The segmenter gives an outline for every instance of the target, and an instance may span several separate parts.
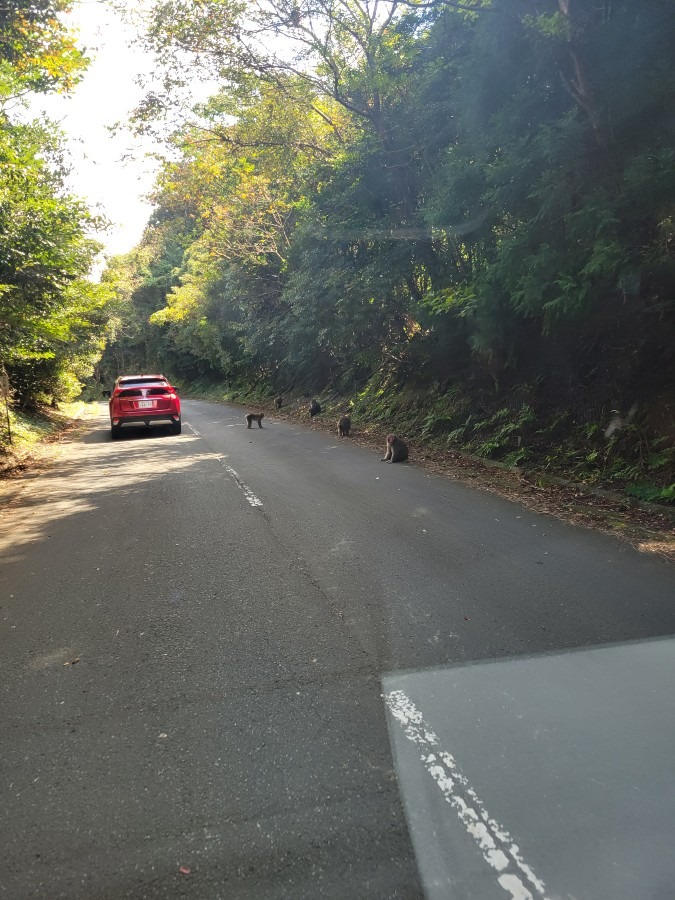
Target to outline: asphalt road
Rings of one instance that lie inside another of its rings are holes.
[[[183,435],[174,438],[163,428],[126,431],[119,442],[110,441],[105,408],[83,435],[69,443],[53,468],[0,491],[0,676],[1,684],[0,897],[20,898],[418,898],[425,892],[404,812],[383,694],[383,678],[461,663],[658,637],[675,633],[673,567],[606,536],[578,529],[407,465],[380,464],[379,455],[278,418],[247,431],[241,411],[215,404],[185,402]],[[483,896],[458,885],[452,898]]]

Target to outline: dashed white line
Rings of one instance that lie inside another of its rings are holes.
[[[251,506],[255,508],[262,508],[264,503],[257,497],[249,486],[243,481],[235,470],[227,463],[223,457],[217,457],[223,467],[233,479],[244,495]]]
[[[234,469],[226,462],[223,456],[215,456],[223,467],[233,479],[243,493],[250,505],[254,508],[262,508],[264,503],[257,497],[249,486],[245,483]],[[201,436],[200,432],[194,428],[191,424],[186,422],[187,427],[197,436]]]
[[[532,888],[542,900],[547,900],[545,884],[523,860],[519,848],[507,831],[489,815],[483,803],[465,777],[460,772],[452,755],[440,749],[438,737],[426,723],[421,713],[404,691],[395,690],[385,695],[385,701],[393,717],[402,727],[407,739],[421,748],[420,758],[426,769],[440,789],[445,799],[453,808],[470,837],[474,840],[486,862],[498,873],[497,882],[514,900],[533,900]]]

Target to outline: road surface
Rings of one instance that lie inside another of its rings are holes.
[[[0,672],[2,697],[0,831],[3,849],[0,898],[329,898],[508,897],[545,896],[511,859],[508,867],[466,821],[461,853],[445,831],[445,814],[458,818],[451,802],[415,810],[401,762],[401,710],[391,706],[411,678],[463,664],[662,637],[675,633],[673,567],[606,536],[573,527],[408,465],[384,465],[377,454],[279,418],[247,431],[241,411],[219,404],[185,401],[183,435],[175,437],[162,427],[125,431],[120,441],[111,442],[105,409],[45,472],[4,487],[0,541]],[[413,700],[420,716],[438,721],[446,701],[426,683]],[[421,817],[447,864],[433,878],[416,830]],[[557,868],[551,897],[574,896]]]

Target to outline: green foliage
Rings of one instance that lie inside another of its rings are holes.
[[[245,360],[285,372],[305,372],[308,379],[361,378],[392,354],[402,359],[427,312],[433,313],[429,332],[440,330],[439,318],[467,319],[464,339],[498,386],[500,369],[517,360],[532,332],[522,321],[531,320],[541,335],[555,332],[563,322],[591,323],[606,305],[629,299],[636,312],[659,296],[672,307],[667,289],[674,274],[671,252],[656,233],[668,228],[675,189],[671,148],[660,139],[658,127],[635,128],[647,105],[673,103],[664,79],[652,78],[653,66],[673,76],[666,36],[671,22],[660,2],[614,4],[612,16],[564,10],[551,0],[533,17],[526,3],[492,2],[489,14],[469,16],[441,6],[433,14],[401,9],[378,13],[376,3],[316,4],[311,27],[304,20],[309,11],[277,1],[246,15],[242,4],[209,0],[194,8],[158,2],[149,40],[170,73],[183,63],[180,51],[200,40],[193,58],[229,84],[198,112],[209,128],[191,125],[175,136],[183,159],[166,165],[159,202],[168,209],[187,204],[196,226],[195,246],[186,257],[182,286],[169,296],[167,310],[154,315],[155,324],[179,323],[202,317],[211,281],[236,281]],[[256,34],[273,33],[304,49],[308,66],[301,67],[254,42],[248,59],[239,56],[238,40],[252,29]],[[648,284],[639,274],[657,255],[662,277]],[[621,58],[622,89],[631,101],[617,109],[617,62]],[[312,36],[321,23],[332,32],[325,45]],[[191,259],[209,257],[196,276],[190,274]],[[269,302],[247,301],[262,285]]]
[[[524,404],[516,411],[506,408],[501,408],[486,418],[477,418],[473,413],[458,427],[452,430],[448,436],[448,443],[461,445],[481,457],[493,458],[506,456],[510,464],[517,464],[514,460],[522,461],[527,455],[522,445],[523,437],[534,429],[530,428],[536,421],[535,411],[528,404]]]
[[[68,0],[12,0],[0,6],[0,107],[9,100],[14,101],[29,92],[70,91],[77,83],[88,61],[77,47],[72,33],[64,26],[61,14],[73,7]]]
[[[49,124],[29,123],[12,119],[18,100],[29,91],[67,91],[76,84],[86,63],[59,15],[70,7],[61,0],[20,1],[0,8],[0,368],[7,370],[17,403],[24,406],[72,399],[80,391],[80,380],[90,376],[102,349],[109,295],[105,287],[90,283],[88,274],[100,247],[89,235],[103,224],[79,200],[68,195],[64,186],[65,169],[59,131]]]
[[[87,275],[99,246],[86,234],[95,222],[81,203],[63,193],[60,178],[49,165],[49,155],[55,144],[55,136],[37,125],[0,127],[0,321],[0,359],[9,373],[19,402],[31,402],[44,393],[58,399],[71,399],[74,386],[71,376],[86,376],[101,348],[107,295],[106,289],[87,281]]]
[[[656,485],[644,483],[629,486],[626,490],[626,493],[641,500],[651,502],[656,502],[675,503],[675,483],[671,484],[666,487],[660,487]]]

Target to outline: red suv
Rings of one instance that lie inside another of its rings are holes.
[[[166,422],[170,424],[173,434],[181,434],[181,406],[177,391],[163,375],[121,375],[116,381],[109,402],[112,439],[120,437],[123,424],[139,425],[143,423],[149,426],[151,422]]]

